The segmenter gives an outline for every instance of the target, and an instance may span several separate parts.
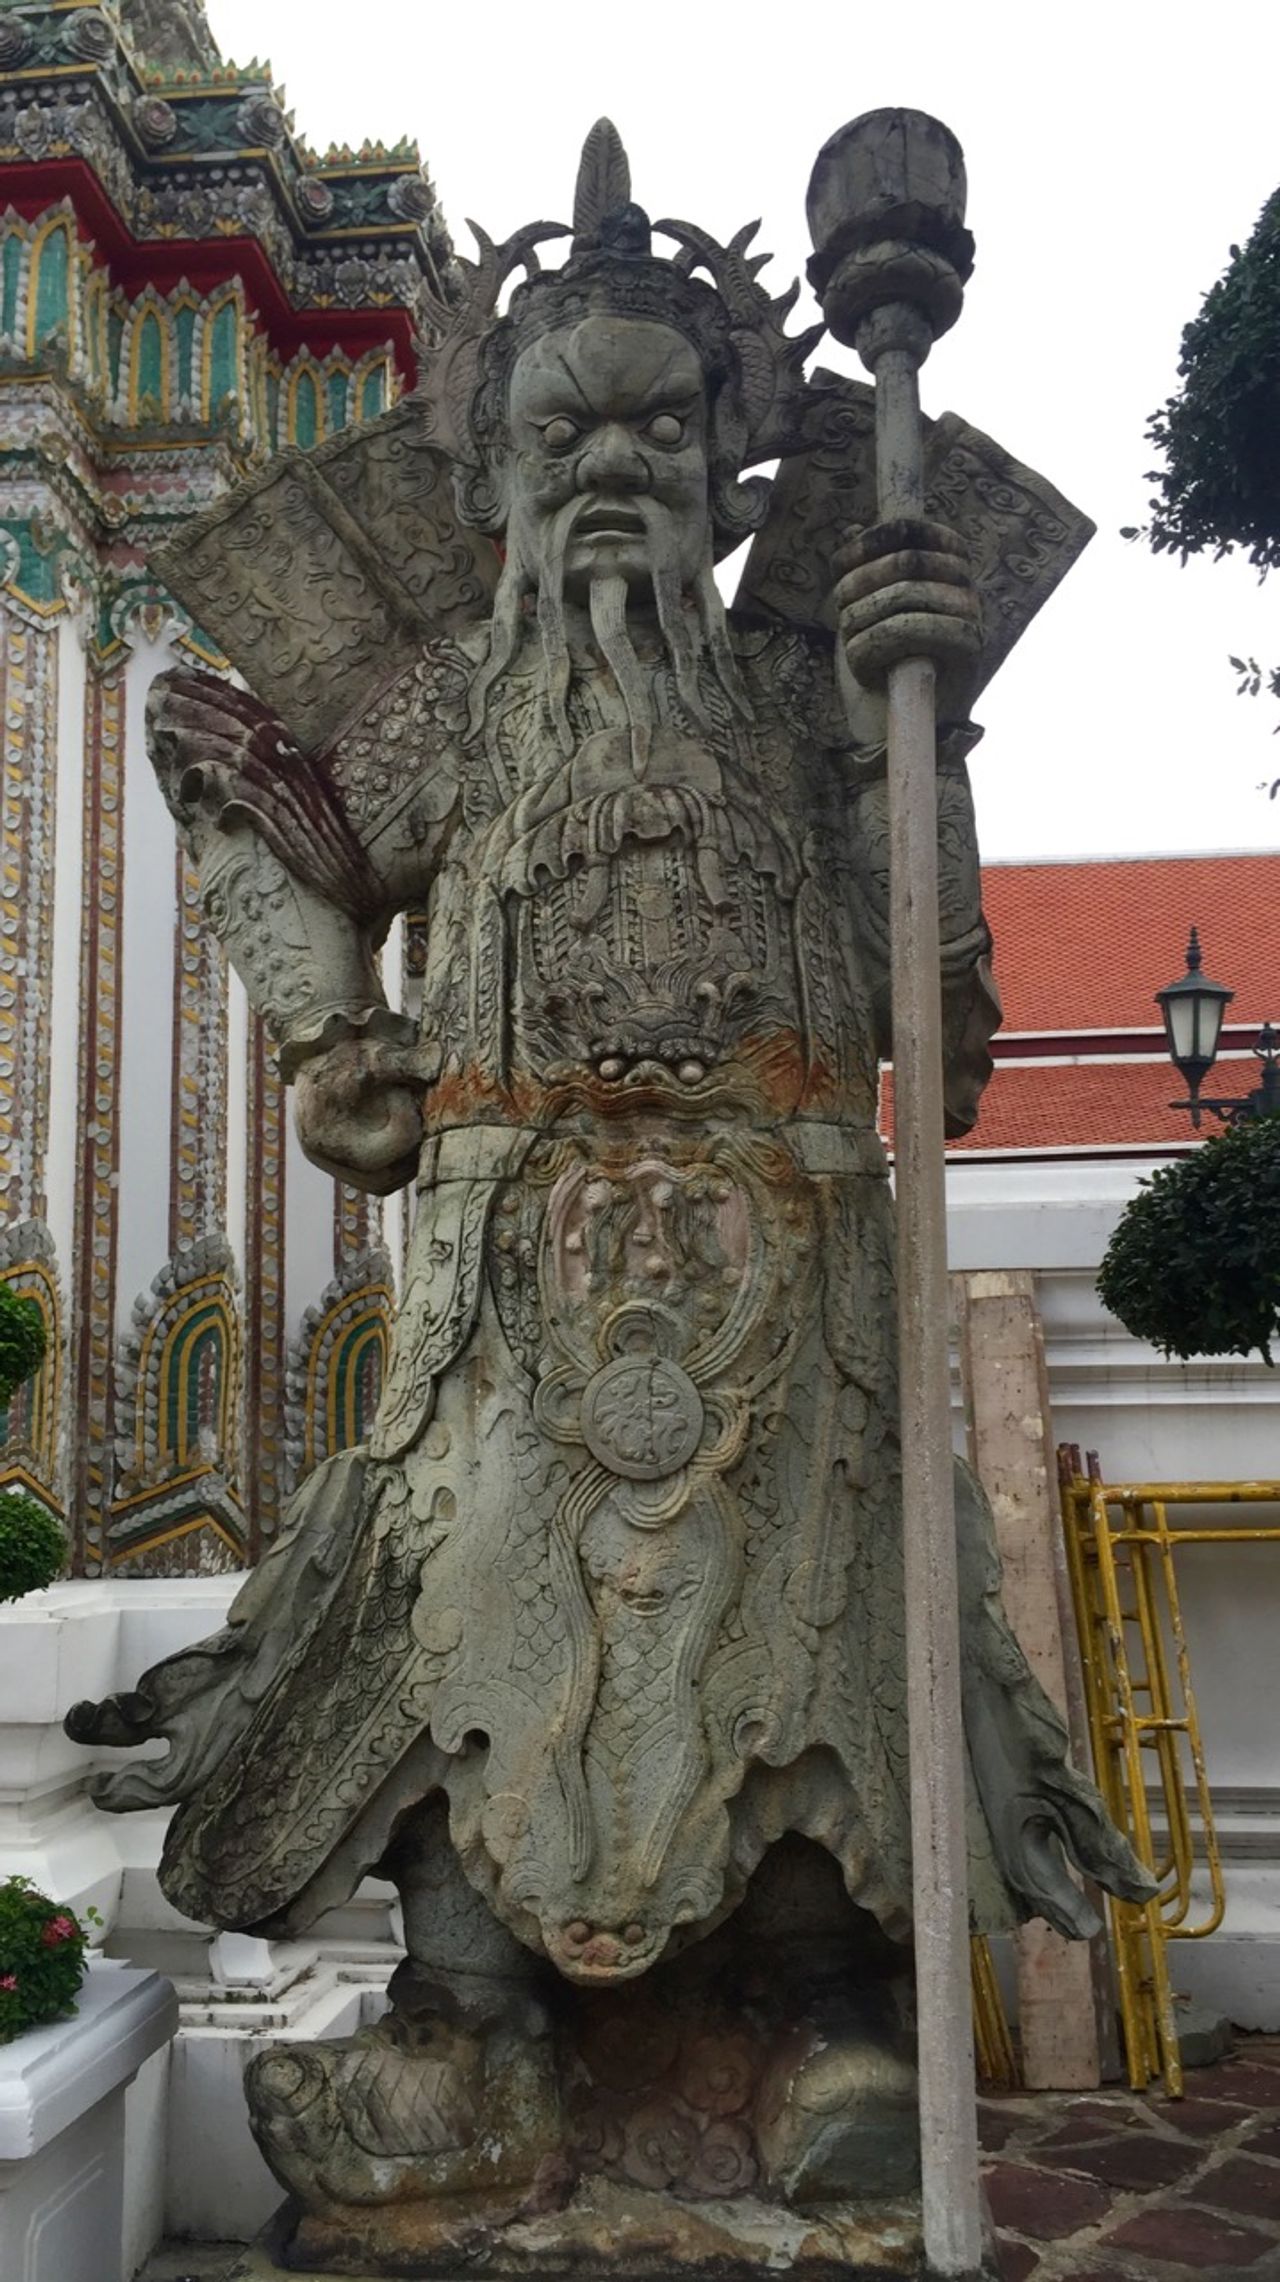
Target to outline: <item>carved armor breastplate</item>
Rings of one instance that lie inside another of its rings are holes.
[[[735,1055],[743,1040],[802,1028],[792,914],[802,870],[791,838],[748,791],[727,785],[723,767],[705,746],[669,731],[658,734],[643,779],[634,775],[629,738],[621,731],[601,730],[549,782],[518,800],[503,819],[488,850],[503,901],[511,965],[512,1065],[542,1078],[595,1073],[608,1083],[650,1063],[690,1086]]]

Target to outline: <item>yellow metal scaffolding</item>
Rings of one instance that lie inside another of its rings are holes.
[[[1175,1939],[1204,1939],[1221,1925],[1226,1896],[1175,1571],[1175,1552],[1192,1544],[1280,1543],[1280,1526],[1182,1525],[1181,1513],[1191,1507],[1280,1505],[1280,1482],[1104,1483],[1093,1452],[1082,1470],[1079,1449],[1064,1445],[1059,1451],[1062,1512],[1096,1778],[1113,1819],[1158,1880],[1158,1893],[1144,1906],[1109,1899],[1118,1999],[1130,2084],[1140,2091],[1159,2073],[1171,2097],[1184,2091],[1166,1947]],[[1163,1811],[1163,1828],[1154,1828],[1148,1798],[1149,1780]]]
[[[971,1972],[976,2068],[978,2082],[988,2089],[1004,2091],[1021,2089],[1022,2075],[1010,2032],[988,1941],[983,1935],[971,1937]]]

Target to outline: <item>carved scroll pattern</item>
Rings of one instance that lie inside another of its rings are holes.
[[[977,687],[984,686],[1086,544],[1095,526],[1045,480],[952,412],[926,424],[926,512],[956,529],[966,541],[983,608],[985,637]],[[835,627],[830,601],[836,553],[857,531],[876,521],[873,400],[870,388],[822,371],[814,376],[831,393],[815,448],[784,463],[774,488],[769,516],[748,557],[737,599],[740,608],[797,623]]]
[[[284,1229],[287,1097],[260,1015],[249,1012],[247,1095],[248,1129],[247,1206],[245,1236],[246,1509],[251,1533],[250,1550],[256,1558],[278,1528],[286,1490],[285,1439],[285,1376],[287,1357],[284,1306]]]
[[[160,573],[191,615],[215,637],[257,695],[277,711],[305,750],[324,745],[438,634],[460,631],[483,615],[497,578],[497,557],[488,541],[463,530],[455,517],[445,461],[420,435],[421,407],[408,398],[383,418],[308,455],[290,450],[279,455],[266,474],[202,517],[155,559]]]
[[[11,1215],[38,1217],[43,1211],[44,1163],[48,1138],[47,1056],[52,992],[54,777],[56,758],[57,631],[31,626],[11,608],[0,611],[0,660],[3,670],[2,790],[0,794],[0,1183]]]
[[[170,1211],[170,1248],[174,1251],[223,1226],[226,1215],[227,1133],[227,1034],[228,1004],[226,955],[205,920],[201,906],[199,874],[179,846],[177,857],[177,903],[174,987],[174,1033]]]
[[[77,1130],[77,1182],[73,1254],[72,1445],[71,1506],[77,1520],[73,1566],[94,1574],[103,1564],[106,1509],[110,1497],[115,1404],[114,1351],[118,1217],[121,956],[120,911],[122,890],[124,781],[123,758],[125,694],[122,673],[90,677],[85,700],[84,914],[81,947],[81,1018]]]

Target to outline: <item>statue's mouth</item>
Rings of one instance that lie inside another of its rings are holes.
[[[575,524],[574,536],[628,539],[645,536],[646,526],[643,518],[637,510],[614,504],[602,504],[585,511]]]

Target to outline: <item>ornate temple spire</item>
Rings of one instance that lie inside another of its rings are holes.
[[[222,59],[207,22],[203,0],[120,0],[120,14],[127,36],[142,61],[153,67],[187,70],[206,70],[218,66]]]

